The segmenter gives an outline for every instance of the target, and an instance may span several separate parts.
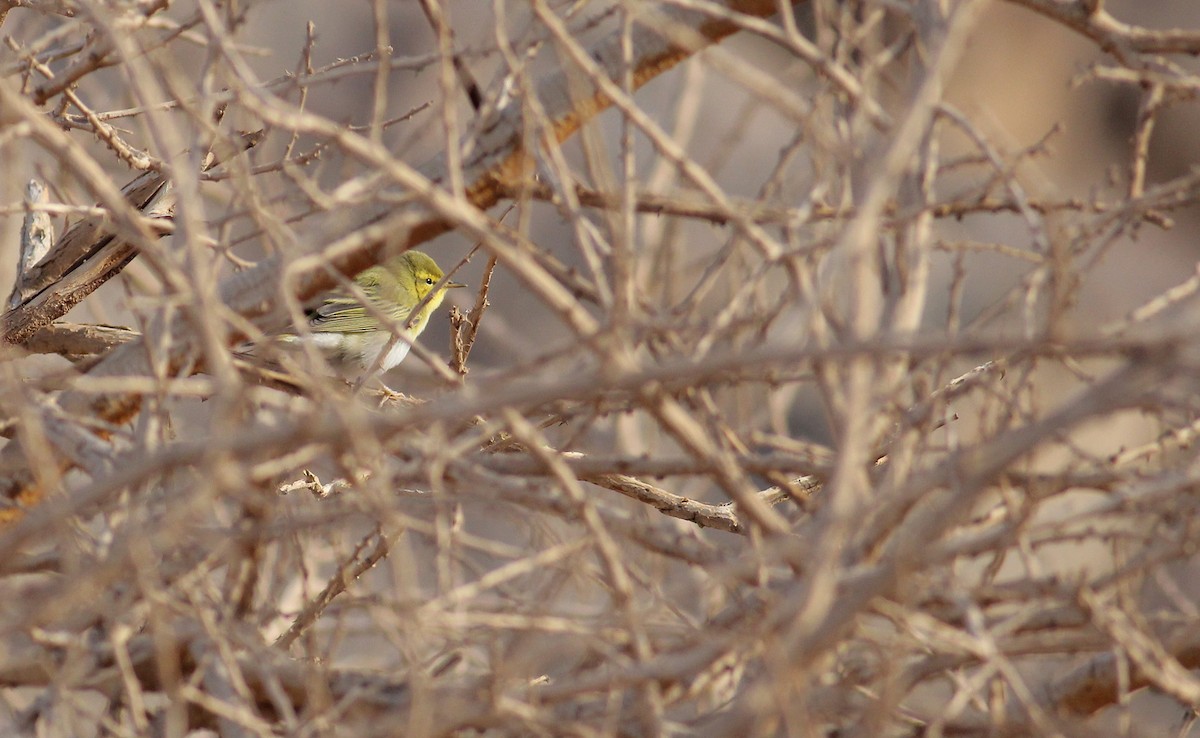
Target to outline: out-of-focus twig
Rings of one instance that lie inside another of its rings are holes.
[[[46,187],[37,180],[30,180],[26,187],[25,200],[26,212],[22,222],[17,274],[8,301],[8,308],[15,307],[22,299],[22,286],[35,265],[46,256],[54,240],[54,228],[48,213],[35,207],[44,203],[46,199]]]

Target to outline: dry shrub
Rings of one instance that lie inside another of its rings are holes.
[[[1196,277],[1172,219],[1188,222],[1200,177],[1185,166],[1200,31],[1162,5],[1039,0],[936,2],[722,0],[348,3],[22,1],[0,3],[5,41],[0,97],[5,255],[19,286],[3,322],[0,572],[0,667],[5,731],[48,735],[809,735],[813,736],[1186,734],[1200,696],[1193,474]],[[281,356],[276,367],[242,350],[275,321],[299,318],[301,303],[399,249],[423,248],[471,285],[388,381],[404,398],[345,383],[316,355]]]

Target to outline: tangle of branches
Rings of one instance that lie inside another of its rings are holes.
[[[611,735],[996,736],[1190,733],[1200,697],[1200,588],[1196,574],[1197,274],[1169,246],[1191,217],[1200,177],[1163,144],[1200,85],[1185,57],[1200,54],[1200,30],[1124,15],[1098,1],[531,0],[317,3],[0,0],[1,262],[14,283],[0,326],[0,730],[29,735]],[[396,253],[421,248],[472,289],[450,299],[381,392],[372,376],[347,377],[318,352],[260,353],[276,324],[303,324],[305,304]],[[1037,74],[986,77],[988,58],[1023,33],[1055,41],[1029,45],[1031,69],[1062,72],[1040,101]],[[1110,95],[1115,146],[1051,99]],[[1030,99],[1031,136],[1003,105],[1005,92]]]

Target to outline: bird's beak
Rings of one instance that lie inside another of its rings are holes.
[[[468,286],[463,283],[453,282],[449,282],[445,284],[445,288],[463,288]]]

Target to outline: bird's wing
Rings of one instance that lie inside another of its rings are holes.
[[[370,299],[373,310],[369,310],[355,297],[342,293],[336,293],[327,298],[324,302],[308,313],[309,323],[313,330],[343,333],[364,333],[381,330],[378,317],[380,311],[396,322],[405,321],[413,305],[402,304],[392,279],[380,266],[363,271],[355,280],[357,287]]]
[[[307,314],[312,330],[342,333],[361,333],[379,330],[379,320],[360,303],[351,297],[331,297]]]

